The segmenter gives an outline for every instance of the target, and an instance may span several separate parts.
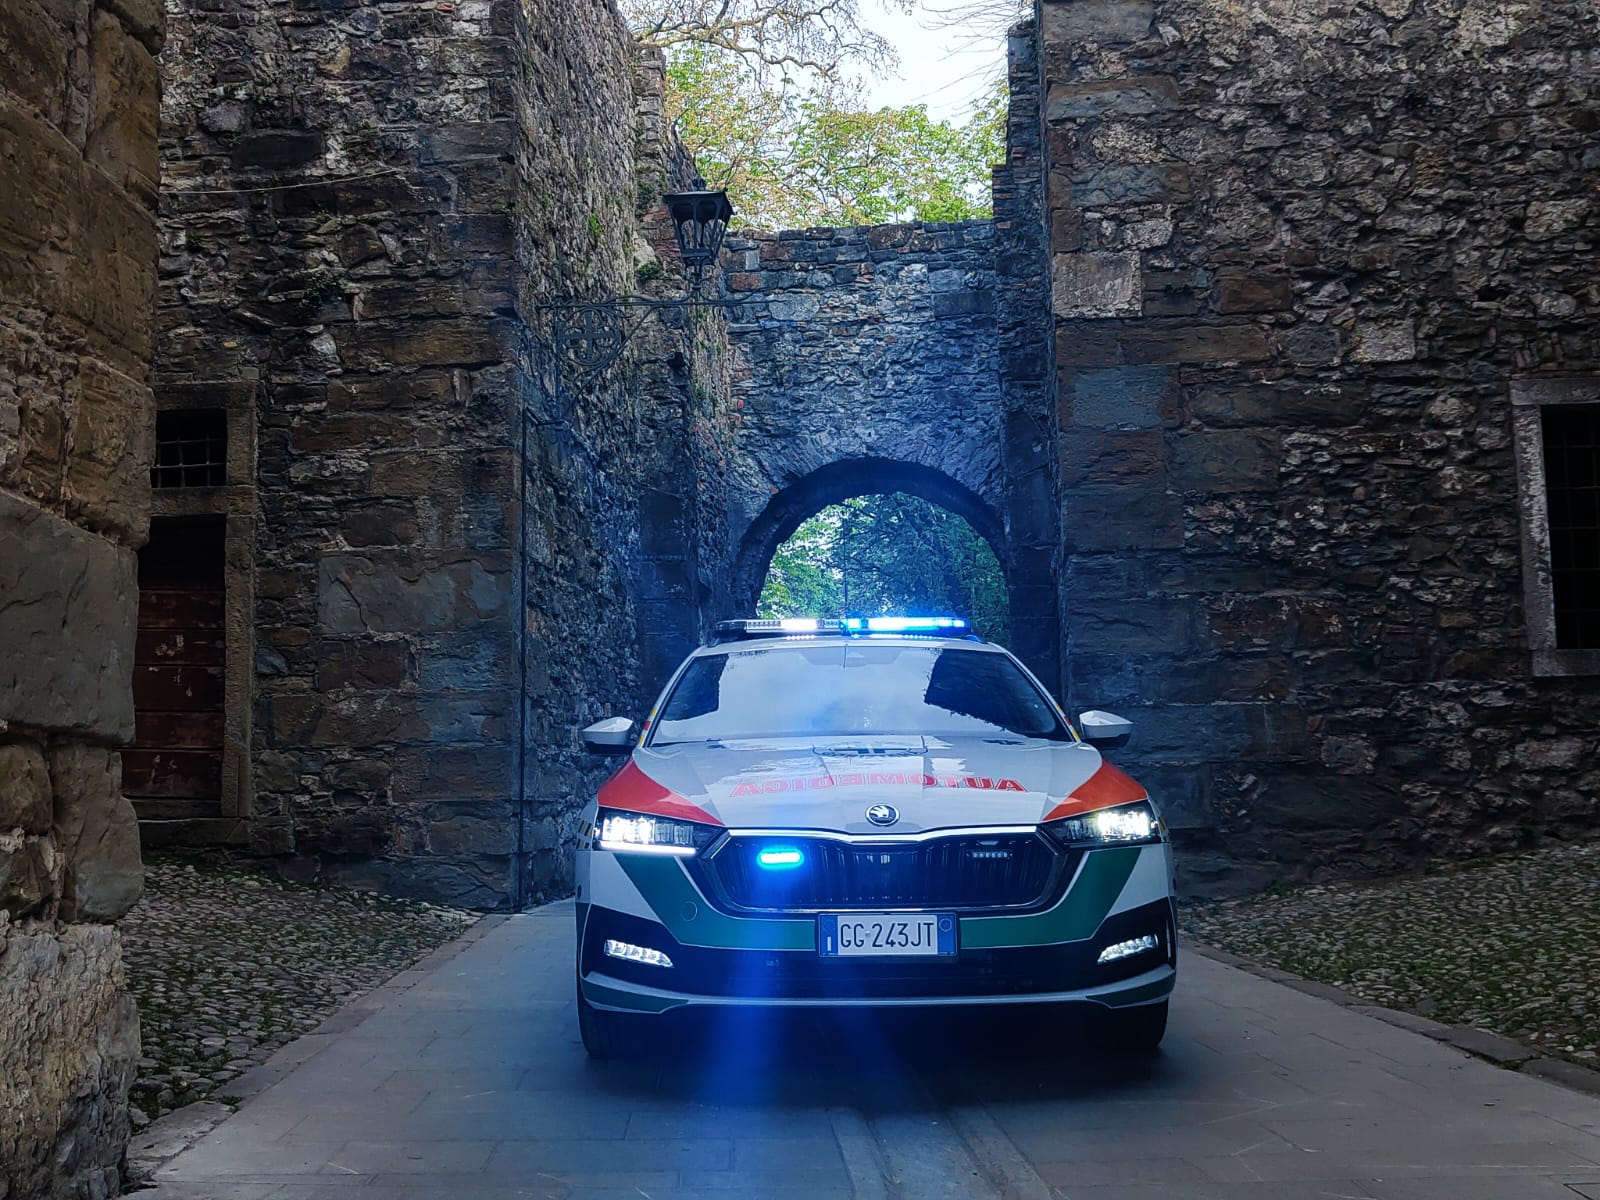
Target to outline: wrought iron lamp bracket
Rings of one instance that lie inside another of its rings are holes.
[[[613,365],[645,323],[643,317],[650,314],[686,314],[692,308],[729,308],[750,306],[752,300],[701,296],[692,288],[686,297],[667,299],[628,297],[597,301],[556,301],[537,305],[537,311],[550,314],[550,345],[563,375],[581,377],[594,375]],[[628,319],[634,313],[641,314],[637,319]]]

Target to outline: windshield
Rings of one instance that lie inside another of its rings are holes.
[[[850,644],[733,650],[692,660],[663,704],[649,744],[746,738],[875,734],[971,736],[1001,735],[1070,740],[1070,735],[1048,699],[1006,654],[952,646]]]

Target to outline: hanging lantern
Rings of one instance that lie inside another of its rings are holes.
[[[706,189],[704,180],[696,175],[690,191],[664,194],[663,199],[673,223],[674,233],[683,263],[697,275],[705,268],[715,263],[733,210],[725,191]]]

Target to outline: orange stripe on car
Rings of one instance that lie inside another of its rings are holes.
[[[1045,822],[1149,798],[1147,790],[1131,777],[1110,763],[1103,762],[1098,770],[1045,816]]]
[[[597,800],[601,807],[720,826],[724,822],[672,792],[647,775],[630,760],[600,787]]]

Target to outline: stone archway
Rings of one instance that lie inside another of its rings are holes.
[[[806,519],[830,505],[859,496],[902,492],[927,500],[963,518],[994,550],[1010,585],[1012,570],[1001,517],[983,497],[943,472],[918,464],[866,457],[836,461],[817,469],[779,491],[738,536],[732,592],[733,601],[740,614],[752,614],[774,553]]]
[[[727,274],[731,389],[737,418],[716,485],[722,530],[705,560],[717,562],[714,607],[720,616],[752,611],[774,549],[812,512],[852,496],[906,491],[964,517],[994,549],[1005,573],[1011,608],[1010,646],[1054,689],[1061,677],[1054,413],[1030,337],[1038,282],[1016,272],[1017,253],[995,222],[974,221],[947,225],[895,225],[751,235],[728,242],[729,257],[743,268]]]

